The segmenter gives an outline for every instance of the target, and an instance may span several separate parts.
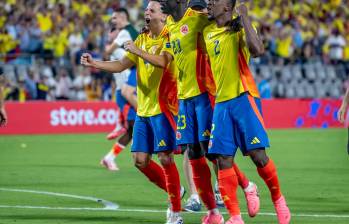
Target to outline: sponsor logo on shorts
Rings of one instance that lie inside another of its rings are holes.
[[[202,137],[210,137],[211,133],[209,130],[205,130],[203,134],[202,133]]]
[[[158,145],[160,147],[162,147],[167,146],[166,142],[163,140],[161,140]]]
[[[250,144],[252,145],[257,144],[261,143],[260,142],[260,140],[256,137],[254,137]]]
[[[181,133],[177,131],[176,134],[176,139],[179,140],[183,137],[182,136]]]

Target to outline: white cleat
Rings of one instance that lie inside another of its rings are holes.
[[[113,171],[119,171],[119,169],[115,161],[113,160],[108,160],[105,158],[103,158],[100,163],[100,164],[108,169],[108,170]]]
[[[167,218],[167,222],[164,224],[184,224],[183,218],[181,217],[180,213],[178,213],[170,212],[170,213]]]
[[[182,186],[181,185],[180,192],[180,198],[183,199],[186,193],[186,191],[184,187]]]
[[[222,208],[224,208],[225,207],[223,199],[219,190],[218,183],[216,180],[214,191],[216,203],[217,207]]]

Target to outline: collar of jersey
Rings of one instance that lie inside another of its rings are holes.
[[[192,12],[195,11],[190,8],[188,8],[183,16],[179,21],[175,22],[173,17],[170,15],[167,17],[168,22],[173,23],[178,23],[180,22]]]
[[[156,39],[161,38],[167,35],[169,31],[168,30],[166,25],[165,25],[159,35],[160,36],[155,37],[157,38],[152,38],[149,31],[149,33],[147,33],[147,35],[148,37],[152,39]]]

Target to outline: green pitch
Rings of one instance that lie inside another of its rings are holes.
[[[109,172],[99,166],[99,159],[112,147],[112,142],[105,141],[105,135],[53,135],[49,136],[0,136],[0,188],[30,190],[52,192],[100,198],[119,204],[121,211],[81,210],[85,208],[104,208],[99,203],[78,198],[67,198],[58,196],[0,190],[0,224],[57,224],[66,223],[89,224],[105,223],[116,224],[130,224],[147,223],[156,224],[165,222],[165,211],[167,206],[166,195],[150,183],[133,167],[130,153],[128,149],[123,152],[117,161],[121,170],[115,173]],[[343,129],[331,130],[270,130],[270,138],[272,147],[269,151],[278,168],[282,189],[286,197],[290,208],[294,215],[291,223],[311,223],[315,224],[326,223],[342,224],[349,223],[349,162],[346,150],[346,138],[347,130]],[[259,186],[261,198],[261,214],[252,220],[244,213],[245,223],[277,223],[276,217],[268,214],[274,212],[267,188],[258,176],[255,168],[250,159],[244,158],[238,153],[237,160],[241,169]],[[198,224],[202,214],[185,213],[184,218],[186,224]],[[246,211],[245,200],[240,189],[239,196],[242,212]],[[34,208],[9,208],[9,206],[26,206],[52,208],[51,210]],[[177,156],[178,166],[182,172],[181,156]],[[65,210],[68,208],[76,208],[80,210]]]

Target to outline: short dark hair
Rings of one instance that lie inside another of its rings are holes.
[[[232,6],[234,8],[236,4],[236,0],[231,0]]]
[[[130,18],[129,13],[127,9],[125,8],[119,8],[117,9],[113,12],[120,13],[124,13],[126,16],[128,21]]]

